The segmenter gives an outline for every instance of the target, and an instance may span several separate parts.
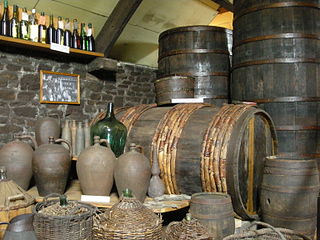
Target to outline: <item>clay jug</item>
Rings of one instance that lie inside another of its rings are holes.
[[[33,214],[23,214],[15,217],[11,219],[5,233],[3,240],[35,240],[37,239],[34,231],[33,224]]]
[[[38,146],[45,144],[48,142],[48,138],[51,136],[55,138],[56,139],[60,137],[60,131],[61,131],[60,127],[60,123],[58,119],[47,116],[48,117],[40,118],[36,121],[35,128],[35,135]]]
[[[159,176],[160,174],[160,170],[158,162],[157,151],[157,150],[154,146],[153,148],[153,158],[151,171],[152,175],[149,186],[148,191],[148,196],[152,197],[153,198],[162,196],[165,192],[165,186],[162,180]]]
[[[132,190],[133,194],[136,198],[142,202],[144,202],[148,188],[150,180],[151,174],[151,169],[149,160],[139,151],[140,147],[133,143],[131,143],[129,147],[129,152],[122,154],[118,159],[115,165],[115,169],[114,173],[116,185],[119,196],[120,196],[124,189],[128,188]]]
[[[30,145],[19,140],[22,139],[27,138],[32,140],[36,147],[36,143],[33,137],[28,135],[16,136],[17,139],[13,141],[8,143],[1,148],[0,153],[0,166],[5,166],[7,170],[7,175],[8,179],[15,181],[17,184],[25,190],[27,190],[32,176],[32,160],[33,150]]]
[[[63,139],[59,139],[55,140],[53,137],[49,137],[49,142],[40,146],[34,151],[33,156],[33,172],[38,190],[40,196],[45,196],[51,193],[63,194],[67,183],[68,175],[71,163],[72,150],[69,142]],[[55,143],[59,143],[63,142],[67,144],[69,148],[69,151],[61,145]]]
[[[82,193],[88,195],[109,195],[113,184],[113,176],[114,166],[116,158],[110,147],[109,143],[104,139],[100,139],[100,136],[94,136],[94,145],[87,148],[81,153],[78,159],[76,168],[81,187]],[[100,143],[107,143],[108,147],[101,146]]]

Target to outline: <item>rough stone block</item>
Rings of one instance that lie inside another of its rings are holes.
[[[20,83],[21,90],[39,90],[40,86],[40,81],[39,74],[26,74],[21,78]]]
[[[0,89],[0,100],[7,100],[5,101],[15,100],[16,96],[16,91],[12,89],[7,88],[4,88]]]
[[[37,114],[37,108],[33,107],[23,106],[25,107],[19,107],[13,108],[13,112],[18,116],[20,117],[24,117],[35,118]]]

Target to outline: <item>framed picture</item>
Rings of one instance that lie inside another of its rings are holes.
[[[40,70],[40,103],[48,103],[71,104],[80,104],[80,74],[74,74],[55,72]]]

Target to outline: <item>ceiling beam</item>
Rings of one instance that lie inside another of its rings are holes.
[[[223,8],[229,11],[233,12],[233,4],[227,0],[211,0],[218,4]]]
[[[111,14],[105,23],[96,39],[96,50],[99,52],[103,52],[107,57],[111,50],[117,39],[118,39],[124,28],[142,1],[143,0],[119,0],[116,6],[113,10]]]

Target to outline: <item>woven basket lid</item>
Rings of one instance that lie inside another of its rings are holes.
[[[158,216],[151,210],[144,206],[138,199],[132,198],[123,197],[120,202],[114,205],[111,209],[109,213],[109,217],[105,224],[105,229],[110,232],[115,232],[119,233],[123,232],[125,234],[135,233],[142,232],[148,230],[148,232],[155,230],[156,231],[161,230],[162,225],[162,219]]]
[[[171,222],[168,226],[166,230],[166,239],[169,240],[177,240],[181,239],[186,240],[206,240],[211,239],[206,229],[197,219],[193,219],[191,218],[191,214],[187,214],[187,217],[180,222]]]
[[[30,195],[13,181],[11,180],[4,180],[0,181],[0,211],[5,210],[12,210],[27,207],[31,205],[35,202],[34,198]]]

